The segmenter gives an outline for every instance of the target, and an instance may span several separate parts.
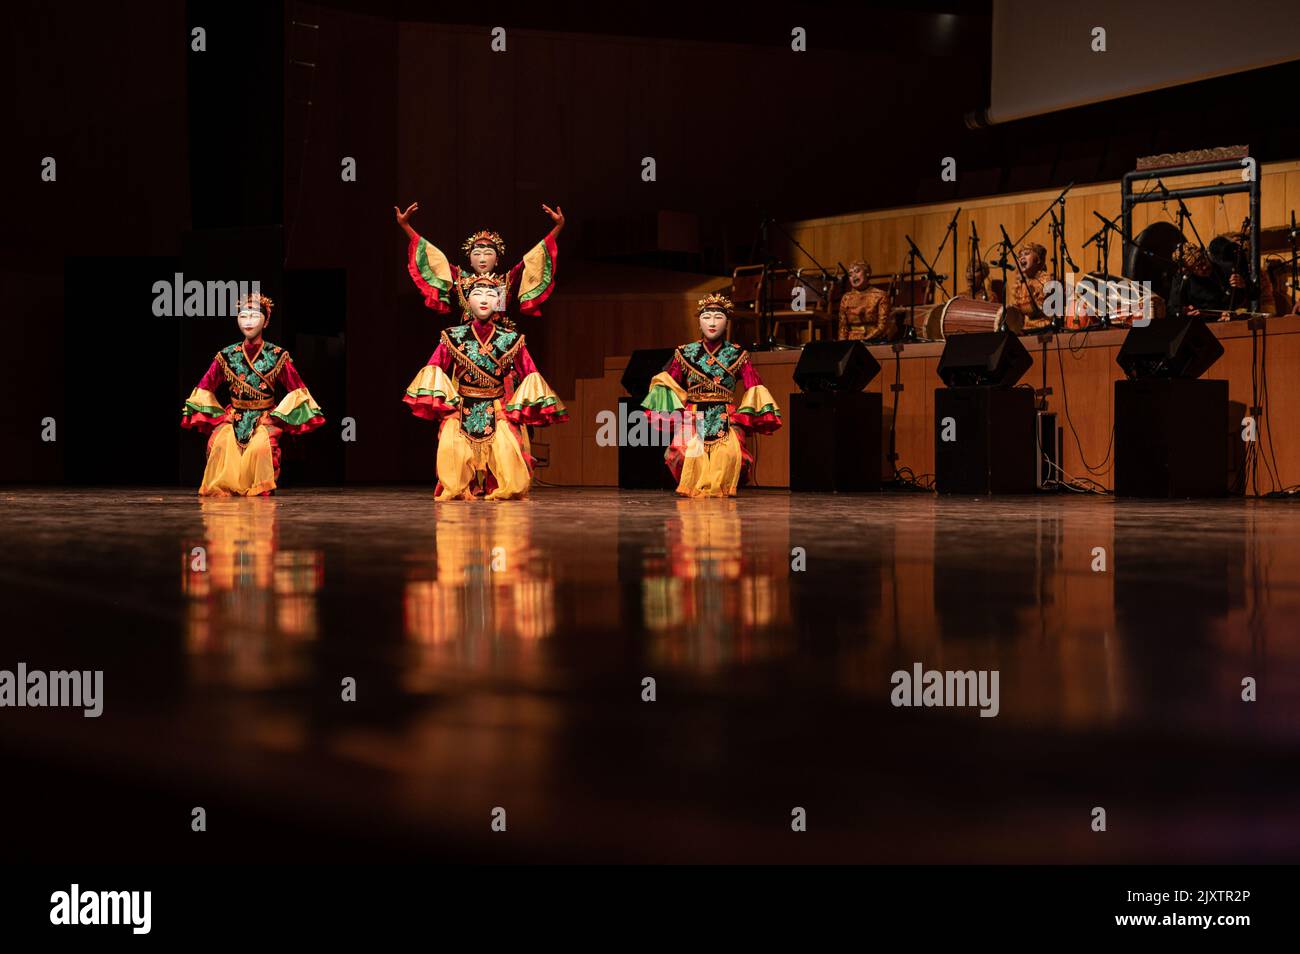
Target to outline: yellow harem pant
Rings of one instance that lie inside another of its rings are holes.
[[[276,438],[266,424],[259,424],[245,447],[240,447],[231,424],[225,423],[216,428],[208,443],[207,462],[199,493],[203,496],[255,496],[274,490],[278,474]]]
[[[454,415],[446,417],[439,432],[436,466],[439,488],[435,500],[476,499],[470,488],[476,478],[485,481],[489,473],[498,484],[484,499],[493,500],[524,498],[530,488],[531,474],[524,454],[528,451],[528,435],[521,425],[519,439],[505,420],[498,401],[498,414],[492,435],[484,440],[471,440],[462,429],[459,417]]]
[[[743,472],[744,462],[741,440],[735,427],[729,427],[725,437],[714,442],[706,443],[694,433],[683,448],[673,448],[683,454],[681,474],[676,491],[678,495],[689,497],[734,497]]]

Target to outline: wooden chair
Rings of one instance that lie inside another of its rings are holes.
[[[832,337],[841,284],[832,277],[829,283],[818,269],[791,270],[787,269],[775,269],[767,276],[766,289],[776,332],[780,332],[783,326],[802,326],[809,340]],[[804,310],[797,310],[792,307],[797,289],[804,289]]]
[[[737,267],[733,272],[730,296],[733,303],[732,320],[732,339],[736,341],[756,341],[761,327],[760,315],[764,265],[749,265]],[[738,330],[742,324],[753,327],[752,336],[743,339]]]

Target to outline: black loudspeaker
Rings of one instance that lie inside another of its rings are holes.
[[[629,358],[627,366],[621,378],[621,383],[627,394],[636,399],[637,403],[644,399],[648,393],[650,380],[657,374],[663,371],[674,355],[676,349],[670,348],[642,349],[633,352]]]
[[[978,387],[936,388],[935,393],[936,454],[936,490],[940,493],[981,494],[1009,494],[1030,493],[1035,490],[1037,470],[1038,421],[1033,389],[982,386]]]
[[[618,486],[622,489],[673,489],[676,485],[664,460],[664,455],[671,438],[671,433],[653,430],[648,420],[638,425],[638,417],[645,414],[640,405],[641,398],[619,397],[620,430],[624,429],[624,421],[628,433],[645,433],[649,443],[633,446],[621,439],[618,448]]]
[[[793,377],[800,390],[806,392],[861,392],[880,371],[880,365],[860,340],[810,342],[804,346],[796,366]]]
[[[1117,496],[1160,497],[1215,497],[1227,494],[1229,460],[1228,382],[1224,380],[1148,379],[1115,381],[1115,492]]]
[[[1167,317],[1129,330],[1116,359],[1128,378],[1196,379],[1211,367],[1223,353],[1223,346],[1200,318]]]
[[[790,490],[795,491],[858,492],[879,489],[881,476],[882,394],[874,392],[853,391],[847,392],[791,393],[789,407],[790,461]]]
[[[997,332],[958,334],[947,337],[936,372],[948,387],[990,386],[1007,388],[1015,385],[1032,364],[1032,359],[1016,335],[1008,331]]]

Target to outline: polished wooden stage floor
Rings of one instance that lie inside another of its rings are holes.
[[[941,499],[919,492],[840,497],[757,491],[733,501],[680,501],[668,494],[544,489],[524,503],[435,505],[426,488],[290,490],[271,500],[202,501],[182,490],[20,490],[0,489],[0,669],[104,669],[104,715],[92,720],[70,710],[0,708],[7,855],[30,858],[265,861],[295,858],[942,861],[1294,861],[1300,858],[1300,566],[1300,508],[1262,501],[1148,502],[1072,497]],[[999,671],[1000,714],[982,719],[974,708],[893,708],[890,674],[919,662],[927,669]],[[192,807],[207,809],[208,832],[190,831]],[[808,832],[790,831],[792,808],[807,810]],[[1258,680],[1258,702],[1240,700],[1245,676]],[[507,832],[489,830],[496,806],[507,809]],[[1095,806],[1107,809],[1107,832],[1090,830]],[[341,681],[357,679],[357,702],[341,701]],[[644,677],[656,679],[657,701],[641,701]],[[793,549],[802,548],[807,567],[792,570]]]

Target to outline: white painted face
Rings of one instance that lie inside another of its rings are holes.
[[[246,340],[254,340],[263,332],[268,322],[267,318],[262,311],[255,309],[246,309],[239,312],[237,318],[238,325]]]
[[[699,314],[699,323],[702,334],[706,341],[713,342],[719,340],[726,331],[727,318],[724,312],[717,310],[709,310]]]
[[[472,268],[476,274],[484,274],[495,271],[498,261],[498,255],[494,248],[482,245],[473,247],[469,254],[469,260]]]
[[[477,286],[468,293],[467,300],[472,316],[480,322],[488,321],[495,311],[501,294],[498,289],[487,286]]]
[[[861,290],[865,284],[867,279],[867,275],[864,269],[859,266],[854,265],[849,268],[848,273],[850,286],[856,290]]]

